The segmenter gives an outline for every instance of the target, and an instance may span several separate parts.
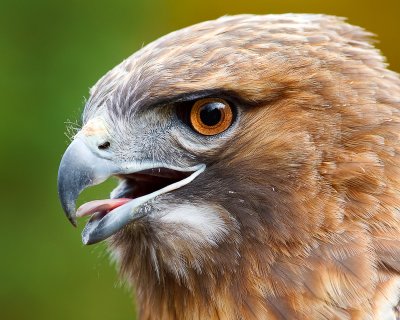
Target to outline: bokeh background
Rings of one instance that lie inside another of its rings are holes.
[[[0,0],[0,198],[0,319],[86,319],[134,319],[135,309],[131,292],[119,283],[115,268],[109,261],[104,244],[88,247],[81,245],[80,234],[83,223],[76,230],[69,225],[63,215],[57,198],[56,179],[59,161],[68,142],[66,135],[66,122],[78,127],[81,112],[90,87],[108,70],[145,44],[171,31],[194,23],[228,14],[255,13],[259,14],[292,12],[325,13],[348,17],[350,22],[364,27],[378,35],[378,47],[384,52],[392,69],[400,72],[400,0],[276,0],[234,1],[205,0],[199,1],[177,0],[98,0],[94,1],[72,0],[67,1],[45,0]],[[84,193],[80,202],[106,196],[113,186],[112,182]]]

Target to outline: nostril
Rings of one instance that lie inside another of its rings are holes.
[[[110,142],[107,141],[103,143],[98,146],[98,149],[103,150],[105,150],[109,148],[110,146]]]

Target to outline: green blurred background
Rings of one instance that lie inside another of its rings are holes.
[[[81,244],[80,237],[81,224],[78,231],[71,227],[63,215],[57,199],[56,182],[58,163],[68,142],[65,132],[67,121],[78,123],[88,89],[108,70],[145,44],[168,32],[194,23],[228,14],[247,13],[277,13],[292,12],[325,13],[348,17],[351,23],[363,26],[379,36],[378,46],[387,57],[392,69],[400,71],[400,24],[399,20],[400,0],[359,1],[329,0],[198,1],[124,0],[71,1],[39,0],[34,1],[0,0],[0,108],[1,112],[0,139],[1,203],[0,228],[0,319],[135,319],[131,293],[119,283],[114,267],[108,260],[104,245],[86,247]],[[106,195],[114,184],[110,181],[107,185],[85,193],[79,202]]]

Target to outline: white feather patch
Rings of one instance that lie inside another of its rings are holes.
[[[176,227],[175,231],[182,237],[190,238],[201,243],[207,243],[215,245],[217,244],[219,239],[223,238],[228,232],[226,224],[215,208],[207,206],[199,206],[184,204],[165,211],[160,218],[161,222],[173,225]]]
[[[400,277],[390,280],[385,287],[382,289],[378,298],[375,302],[376,308],[377,310],[376,319],[383,320],[397,320],[396,315],[394,309],[400,301]]]

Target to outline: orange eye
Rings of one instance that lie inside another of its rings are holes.
[[[233,114],[232,109],[228,103],[225,100],[216,98],[204,98],[206,99],[201,99],[195,102],[190,112],[190,122],[194,130],[201,134],[209,136],[218,134],[226,130],[232,124],[233,118]]]

